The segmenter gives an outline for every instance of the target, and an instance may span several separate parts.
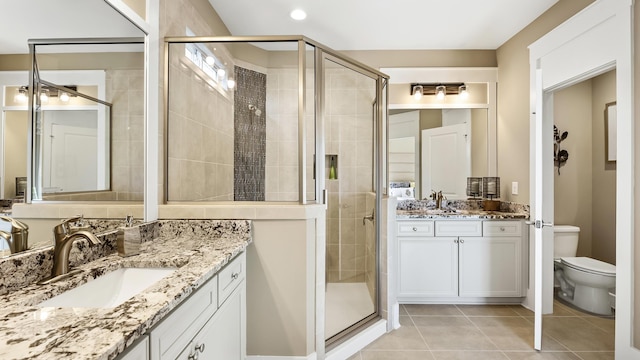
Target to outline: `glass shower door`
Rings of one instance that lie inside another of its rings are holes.
[[[338,341],[369,320],[378,316],[378,276],[377,233],[374,213],[377,201],[374,178],[376,121],[374,116],[377,108],[376,94],[377,78],[352,65],[325,54],[322,65],[324,96],[323,112],[324,116],[325,178],[327,193],[327,220],[325,338],[328,344]]]

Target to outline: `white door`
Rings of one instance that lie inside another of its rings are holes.
[[[470,174],[470,164],[467,155],[467,124],[458,124],[444,127],[422,130],[422,149],[421,153],[422,165],[422,198],[426,198],[431,191],[442,191],[444,196],[450,199],[466,199],[466,179]]]
[[[534,226],[534,251],[535,255],[534,266],[534,347],[537,351],[542,349],[542,314],[553,312],[553,236],[552,221],[554,217],[554,198],[553,157],[553,93],[544,93],[542,86],[542,70],[538,70],[536,76],[536,98],[541,100],[536,103],[536,110],[534,114],[535,128],[534,160],[535,164],[535,174],[533,214],[530,224]]]
[[[54,124],[51,127],[51,135],[50,139],[51,153],[50,159],[44,159],[44,187],[57,191],[65,191],[63,192],[93,190],[97,189],[97,133],[95,128],[87,128]]]

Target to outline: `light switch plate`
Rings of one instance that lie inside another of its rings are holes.
[[[513,195],[518,195],[518,182],[512,182],[512,186],[511,193]]]

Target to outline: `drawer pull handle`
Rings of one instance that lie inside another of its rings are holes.
[[[462,239],[459,240],[460,243],[464,243],[464,240]]]
[[[504,227],[500,227],[500,231],[504,232],[505,230],[505,228]]]
[[[238,279],[239,275],[239,273],[232,273],[231,276],[232,279],[234,280]]]
[[[417,227],[413,227],[412,229],[414,232],[418,230]]]
[[[192,354],[191,354],[188,356],[188,360],[198,360],[198,354],[197,352]]]
[[[196,345],[194,348],[194,350],[199,351],[201,353],[203,353],[205,349],[205,344],[203,343],[199,344],[201,345]]]
[[[459,241],[460,240],[455,239],[454,242],[455,243],[457,244]]]

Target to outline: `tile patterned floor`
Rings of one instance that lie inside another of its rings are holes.
[[[543,351],[539,352],[533,350],[533,313],[521,306],[505,305],[400,305],[401,325],[399,329],[384,335],[348,360],[486,360],[614,360],[614,319],[590,315],[560,302],[556,301],[554,305],[554,314],[544,317]]]

